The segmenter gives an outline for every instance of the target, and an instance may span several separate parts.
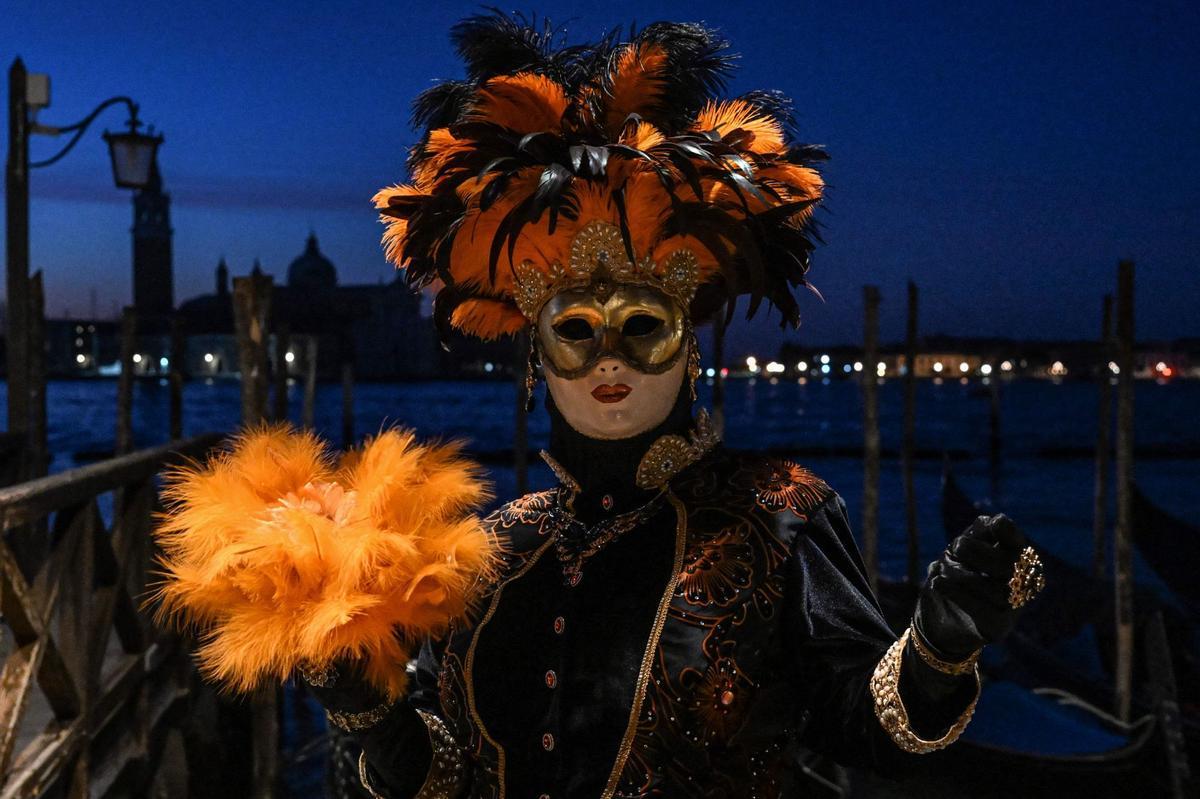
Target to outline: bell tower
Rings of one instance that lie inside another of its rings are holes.
[[[173,289],[172,229],[170,225],[170,198],[162,190],[162,180],[156,162],[152,167],[150,183],[134,195],[133,254],[133,306],[141,319],[163,318],[171,314],[174,306]]]

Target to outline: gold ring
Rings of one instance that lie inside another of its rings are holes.
[[[1031,547],[1026,547],[1014,565],[1014,573],[1009,582],[1010,592],[1008,599],[1010,606],[1015,609],[1022,607],[1030,601],[1044,588],[1045,584],[1043,565],[1036,551]]]

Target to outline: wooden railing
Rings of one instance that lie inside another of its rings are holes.
[[[141,606],[153,566],[151,530],[160,505],[156,478],[163,468],[185,457],[201,457],[220,437],[209,435],[131,453],[107,461],[0,489],[0,610],[4,615],[0,634],[0,799],[31,797],[187,796],[186,753],[181,730],[194,671],[178,638],[154,628]]]

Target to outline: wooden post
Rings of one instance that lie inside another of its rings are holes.
[[[989,463],[990,493],[993,504],[998,506],[1001,480],[1001,452],[1002,444],[1000,424],[1001,420],[1000,409],[1000,387],[998,378],[994,375],[988,377],[989,387]]]
[[[347,449],[353,446],[355,438],[354,423],[354,404],[353,400],[354,378],[354,364],[348,360],[342,364],[342,436],[343,448]]]
[[[1106,572],[1107,550],[1106,546],[1109,472],[1111,464],[1112,388],[1112,374],[1108,364],[1113,358],[1113,344],[1112,321],[1113,299],[1110,293],[1103,298],[1102,322],[1100,346],[1100,390],[1095,460],[1093,517],[1093,546],[1092,573],[1098,579],[1103,579]]]
[[[906,332],[906,369],[904,387],[904,418],[902,460],[902,472],[905,502],[907,542],[907,567],[906,572],[909,583],[915,585],[920,581],[919,566],[919,544],[913,471],[915,451],[916,387],[916,371],[918,312],[918,289],[910,280],[907,287],[908,309]]]
[[[527,382],[527,371],[533,368],[531,361],[532,353],[532,342],[530,334],[525,330],[515,335],[514,377],[516,384],[515,426],[513,448],[516,489],[517,496],[524,496],[528,491],[528,422],[529,404],[531,399]]]
[[[880,294],[877,286],[864,286],[864,347],[862,379],[864,410],[864,463],[863,526],[864,558],[872,590],[877,592],[879,576],[878,520],[880,463],[880,443],[877,364],[878,360],[878,314]]]
[[[723,437],[725,429],[725,379],[723,375],[724,353],[724,346],[726,327],[726,309],[723,305],[717,312],[713,329],[713,357],[714,379],[712,400],[713,406],[713,428],[718,437]]]
[[[305,369],[302,414],[302,427],[311,430],[315,425],[315,401],[318,351],[318,340],[316,335],[311,335],[307,338],[305,350]]]
[[[169,374],[170,394],[170,440],[180,440],[183,435],[183,393],[186,352],[186,341],[183,328],[183,317],[176,315],[171,319],[170,338],[170,370]]]
[[[27,72],[21,58],[13,60],[8,76],[8,147],[5,176],[6,188],[6,330],[7,432],[25,434],[29,431],[28,355],[27,333],[29,248],[29,164],[28,149],[29,119],[27,103]]]
[[[136,326],[137,322],[134,307],[126,306],[123,310],[121,319],[120,358],[121,368],[118,385],[117,410],[117,423],[115,451],[118,455],[132,451],[133,443],[132,412],[136,341]]]
[[[49,458],[47,432],[47,408],[46,385],[44,292],[42,271],[38,270],[28,282],[28,327],[27,352],[28,398],[30,418],[29,443],[31,477],[40,477],[48,474]]]
[[[249,276],[234,278],[232,297],[241,385],[242,424],[247,426],[261,423],[266,416],[268,358],[267,353],[267,330],[273,279],[256,271]],[[252,776],[252,796],[256,799],[271,799],[275,794],[278,772],[279,728],[279,688],[265,689],[254,699],[251,709],[251,725],[253,737]]]
[[[1114,561],[1117,653],[1115,670],[1116,682],[1117,716],[1127,722],[1130,718],[1132,691],[1132,664],[1134,640],[1132,555],[1131,547],[1132,517],[1134,406],[1133,382],[1134,378],[1134,265],[1132,261],[1120,261],[1118,269],[1117,313],[1117,361],[1119,369],[1117,397],[1116,464],[1117,514],[1114,541]]]
[[[286,422],[288,418],[288,382],[289,364],[287,357],[290,350],[290,332],[287,323],[281,323],[277,325],[275,337],[274,390],[272,416],[276,422]]]
[[[258,273],[234,279],[232,296],[241,381],[242,425],[255,425],[266,418],[267,377],[268,362],[266,344],[267,330],[273,282],[271,277]]]

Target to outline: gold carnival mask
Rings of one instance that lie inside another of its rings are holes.
[[[678,250],[670,254],[661,273],[648,257],[636,266],[629,262],[618,227],[602,221],[593,221],[577,233],[571,244],[570,262],[566,268],[554,263],[546,271],[527,261],[518,266],[516,300],[523,314],[535,323],[538,341],[548,367],[558,376],[569,380],[586,374],[601,358],[614,357],[647,374],[662,374],[675,364],[688,332],[687,308],[696,289],[698,272],[695,256],[688,250]]]

